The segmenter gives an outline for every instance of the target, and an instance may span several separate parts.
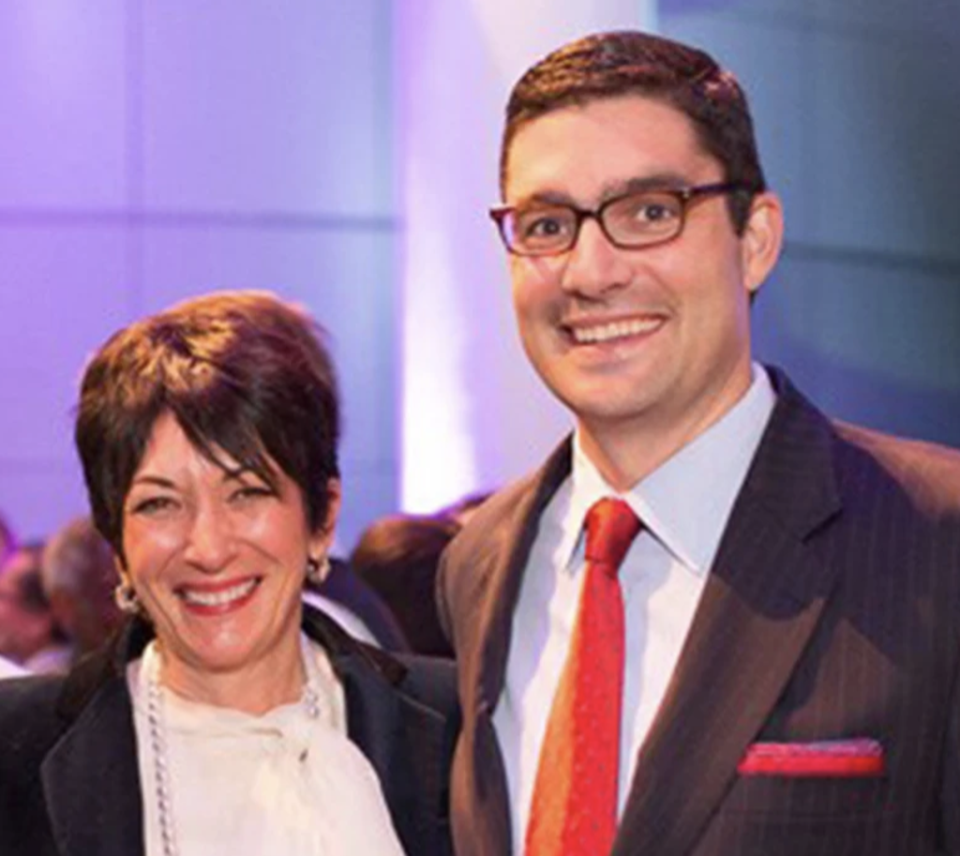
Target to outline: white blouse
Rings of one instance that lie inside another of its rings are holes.
[[[252,856],[275,852],[287,856],[403,856],[403,850],[394,831],[375,771],[360,750],[347,737],[343,691],[322,648],[303,638],[308,680],[317,692],[320,714],[312,716],[303,701],[281,706],[261,716],[189,701],[162,687],[160,697],[161,715],[177,856]],[[142,658],[128,665],[127,678],[134,705],[147,856],[164,856],[148,706],[148,681],[161,662],[154,643],[149,644]]]

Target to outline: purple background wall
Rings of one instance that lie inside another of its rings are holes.
[[[370,519],[402,506],[427,509],[477,487],[492,487],[530,467],[564,429],[568,419],[539,388],[516,346],[505,266],[483,209],[496,199],[495,164],[500,111],[511,82],[534,56],[584,29],[637,23],[702,44],[735,70],[751,94],[769,180],[784,195],[789,223],[785,259],[755,308],[760,356],[787,365],[806,390],[834,413],[892,430],[960,444],[960,168],[960,94],[953,60],[960,49],[960,20],[954,0],[799,0],[574,0],[525,4],[520,18],[512,0],[206,2],[126,0],[6,0],[0,13],[0,506],[23,536],[40,537],[86,507],[69,434],[77,380],[87,354],[123,323],[191,294],[232,287],[269,288],[305,304],[331,329],[347,407],[343,461],[347,491],[340,543],[346,547]]]
[[[397,228],[392,182],[391,25],[389,5],[373,0],[351,0],[350,4],[283,1],[271,3],[105,0],[97,3],[12,0],[0,6],[0,313],[3,334],[0,379],[0,505],[24,536],[41,536],[86,507],[72,448],[71,413],[81,366],[90,352],[121,324],[192,294],[235,287],[268,288],[307,305],[331,330],[346,402],[343,459],[347,485],[343,531],[348,538],[368,519],[396,505],[395,292],[394,258]]]
[[[659,21],[664,34],[702,44],[738,73],[750,94],[768,179],[785,200],[788,238],[783,259],[755,305],[756,346],[761,356],[789,367],[794,379],[830,413],[891,431],[960,445],[960,185],[960,80],[955,65],[960,46],[960,6],[953,0],[659,0]]]

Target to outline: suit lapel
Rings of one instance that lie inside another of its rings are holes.
[[[477,626],[477,635],[462,646],[463,654],[458,662],[463,703],[463,734],[454,776],[454,805],[470,805],[470,812],[457,812],[453,824],[464,827],[455,835],[459,852],[492,856],[513,853],[507,780],[491,717],[503,690],[507,659],[512,633],[512,621],[525,566],[545,507],[570,470],[571,446],[569,439],[563,442],[531,480],[507,496],[497,525],[478,533],[462,546],[469,559],[469,572],[478,584],[473,606],[480,614],[463,622],[465,626]]]
[[[736,775],[737,764],[770,715],[818,621],[833,582],[831,569],[824,566],[807,537],[840,511],[831,458],[834,433],[825,419],[799,396],[780,375],[773,374],[781,395],[749,475],[736,503],[674,675],[653,726],[639,754],[631,789],[613,853],[655,852],[660,856],[688,855]]]
[[[554,452],[534,477],[528,489],[517,501],[512,515],[502,529],[494,535],[496,541],[491,559],[487,567],[480,570],[487,576],[489,590],[484,595],[484,601],[492,605],[481,627],[481,653],[476,685],[479,690],[477,704],[488,714],[492,712],[503,690],[507,660],[512,634],[512,622],[526,564],[538,531],[540,517],[553,495],[571,470],[571,442],[568,438]]]
[[[137,764],[137,752],[132,710],[122,677],[116,677],[99,689],[73,725],[44,761],[41,772],[48,809],[55,839],[63,856],[136,856],[143,853],[142,805]]]

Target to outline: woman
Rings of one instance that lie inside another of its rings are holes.
[[[115,335],[95,356],[83,379],[75,434],[95,522],[115,553],[119,574],[118,601],[132,618],[112,650],[82,663],[65,679],[16,679],[0,685],[0,854],[51,856],[238,854],[439,854],[449,852],[444,813],[454,694],[451,671],[441,663],[419,660],[401,662],[351,640],[330,620],[301,604],[304,575],[323,577],[340,502],[337,456],[338,401],[331,363],[307,317],[269,294],[242,292],[204,296],[142,321]]]

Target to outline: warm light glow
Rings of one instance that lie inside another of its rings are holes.
[[[510,307],[509,288],[503,252],[485,210],[497,201],[497,160],[503,108],[513,83],[530,63],[570,39],[598,30],[654,26],[654,0],[568,0],[559,6],[547,0],[518,5],[512,0],[426,0],[395,5],[397,135],[396,164],[403,231],[401,376],[402,420],[401,508],[414,512],[430,512],[475,490],[493,488],[533,466],[569,427],[569,416],[551,402],[520,352]]]

